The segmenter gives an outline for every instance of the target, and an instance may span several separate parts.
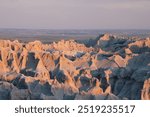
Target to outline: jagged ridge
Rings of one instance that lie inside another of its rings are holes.
[[[100,36],[94,40],[91,40],[85,44],[83,43],[79,43],[73,40],[55,42],[51,44],[43,44],[39,41],[37,41],[26,43],[21,43],[16,40],[14,41],[4,40],[0,40],[0,99],[150,99],[150,42],[150,38],[142,39],[138,39],[138,40],[130,38],[129,39],[121,38],[109,34],[105,34]]]

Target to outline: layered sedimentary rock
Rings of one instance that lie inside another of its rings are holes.
[[[150,99],[150,38],[142,39],[137,39],[129,38],[127,39],[107,34],[103,34],[105,35],[101,35],[94,40],[90,40],[85,43],[77,42],[73,40],[67,40],[69,41],[62,40],[58,42],[54,42],[50,44],[43,44],[39,41],[30,42],[26,43],[21,43],[16,40],[14,41],[4,40],[0,40],[0,99],[23,99],[21,100],[30,99],[56,99],[54,100],[63,99],[71,100],[76,99],[94,99],[98,100],[117,99]]]

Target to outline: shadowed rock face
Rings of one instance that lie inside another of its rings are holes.
[[[71,100],[75,99],[77,100],[81,99],[86,100],[90,99],[91,100],[101,100],[132,99],[137,100],[141,99],[148,100],[150,99],[150,39],[148,38],[135,40],[137,39],[128,38],[128,39],[116,37],[108,34],[105,34],[100,36],[94,40],[87,41],[86,45],[83,43],[79,43],[73,40],[66,41],[62,40],[56,43],[48,44],[43,44],[39,41],[37,41],[26,43],[21,43],[17,41],[0,40],[0,99],[16,99],[20,100],[31,99],[40,99],[49,100],[53,99],[58,100]]]

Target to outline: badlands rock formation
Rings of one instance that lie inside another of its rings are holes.
[[[0,99],[9,99],[30,100],[34,99],[53,100],[95,100],[107,100],[130,99],[134,100],[141,99],[145,100],[150,98],[150,38],[143,39],[139,39],[129,38],[128,39],[116,37],[108,34],[104,34],[95,39],[84,42],[83,43],[72,40],[66,41],[62,40],[58,42],[54,42],[51,44],[43,44],[39,41],[30,42],[26,43],[21,43],[16,40],[14,41],[4,40],[0,40]]]

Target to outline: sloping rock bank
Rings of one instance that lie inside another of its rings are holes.
[[[142,39],[130,38],[126,39],[107,34],[103,34],[105,35],[101,35],[94,40],[87,41],[86,44],[77,42],[73,40],[66,41],[62,40],[56,43],[48,44],[43,44],[39,41],[37,41],[26,43],[21,43],[16,40],[14,41],[4,40],[0,40],[0,99],[25,100],[39,99],[48,100],[95,100],[107,100],[130,99],[135,100],[144,99],[150,99],[150,38]]]

